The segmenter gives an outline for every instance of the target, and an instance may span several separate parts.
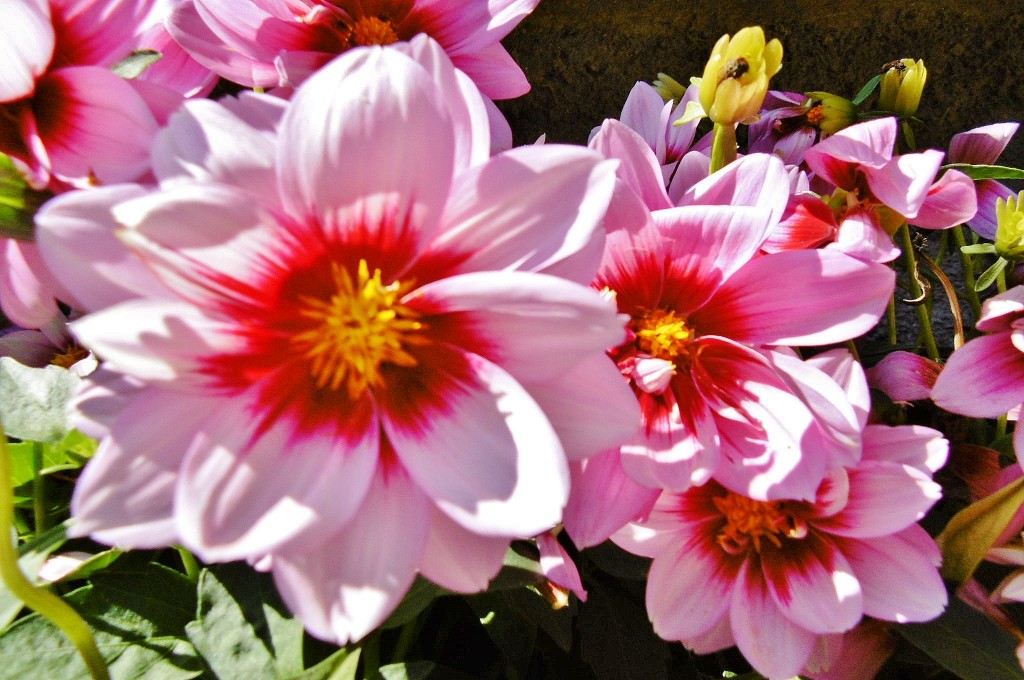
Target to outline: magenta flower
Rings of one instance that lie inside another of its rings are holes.
[[[904,351],[896,351],[888,354],[874,366],[866,371],[871,386],[882,391],[892,400],[906,402],[930,398],[936,379],[942,369],[938,363],[920,355]]]
[[[853,338],[871,328],[883,312],[895,281],[889,268],[826,250],[791,251],[759,256],[760,248],[785,203],[789,184],[771,184],[765,178],[786,177],[779,159],[758,153],[740,160],[691,189],[683,198],[693,204],[646,214],[646,223],[614,222],[623,202],[608,220],[610,230],[604,259],[594,285],[614,295],[620,310],[630,317],[631,338],[611,352],[623,374],[630,379],[644,416],[643,440],[622,448],[624,469],[643,485],[681,490],[714,477],[731,490],[764,499],[812,498],[833,454],[841,459],[850,442],[834,443],[807,402],[832,392],[841,404],[842,390],[818,370],[795,360],[782,369],[759,351],[762,346],[828,344]],[[830,451],[827,455],[802,455],[804,451]]]
[[[855,467],[831,469],[811,501],[767,501],[751,499],[712,482],[680,494],[664,492],[647,522],[630,525],[613,538],[627,550],[653,558],[647,586],[647,609],[655,630],[664,639],[679,640],[699,654],[736,645],[758,672],[773,680],[796,676],[809,660],[820,637],[851,631],[864,615],[896,622],[924,621],[939,616],[946,604],[946,591],[937,569],[941,555],[933,540],[916,523],[941,495],[941,488],[929,478],[944,463],[948,444],[937,431],[917,426],[896,427],[868,426],[864,431],[863,457]]]
[[[46,186],[52,175],[62,181],[79,185],[131,181],[148,170],[149,148],[169,96],[200,93],[212,86],[212,75],[187,58],[173,43],[168,42],[159,24],[167,5],[164,1],[124,2],[117,0],[28,0],[7,6],[0,34],[9,47],[0,75],[0,113],[7,122],[0,128],[0,150],[22,165],[35,186]],[[163,49],[166,58],[142,76],[145,82],[124,80],[109,68],[142,47]]]
[[[40,214],[41,241],[55,271],[63,264],[62,235],[117,230],[160,281],[140,275],[131,290],[110,264],[67,269],[68,287],[96,300],[123,300],[74,322],[73,331],[106,362],[79,401],[80,416],[104,436],[97,454],[79,481],[73,501],[76,533],[135,547],[183,543],[208,562],[246,558],[272,570],[283,597],[313,634],[342,643],[361,637],[385,620],[419,572],[451,590],[478,591],[497,572],[511,537],[531,537],[557,524],[568,496],[567,458],[580,459],[619,444],[638,427],[635,399],[604,351],[624,338],[623,317],[587,284],[595,271],[604,234],[598,229],[613,188],[613,166],[586,149],[554,145],[524,147],[491,158],[481,95],[464,86],[438,44],[423,36],[397,49],[364,48],[342,55],[301,86],[281,118],[281,101],[255,94],[221,104],[205,101],[187,104],[155,146],[159,191],[120,187],[59,196]]]
[[[456,66],[472,78],[482,93],[493,100],[520,97],[530,89],[524,74],[499,41],[536,7],[539,0],[365,0],[298,0],[290,3],[270,0],[190,0],[180,4],[167,25],[172,35],[194,58],[225,78],[247,86],[270,87],[280,85],[284,71],[290,84],[296,84],[338,54],[357,46],[386,45],[425,34],[438,41]]]
[[[930,396],[937,405],[949,411],[973,417],[992,418],[1007,414],[1010,410],[1024,402],[1024,330],[1024,286],[1018,286],[985,301],[976,327],[985,334],[966,343],[952,354],[936,380]],[[1018,426],[1014,430],[1014,445],[1019,463],[1024,467],[1024,428]]]
[[[950,142],[948,158],[949,163],[994,164],[1018,129],[1020,123],[1008,122],[984,126],[954,135]],[[978,213],[970,220],[970,226],[980,235],[990,240],[994,240],[997,227],[995,207],[998,199],[1004,200],[1016,194],[1003,184],[995,180],[981,180],[974,183],[977,194]]]

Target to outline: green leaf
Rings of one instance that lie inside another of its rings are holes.
[[[980,243],[976,244],[962,246],[960,249],[962,253],[969,255],[991,254],[995,254],[996,252],[994,243]]]
[[[313,667],[294,677],[294,680],[356,680],[361,648],[357,648],[353,650],[341,649],[336,652]]]
[[[28,187],[27,182],[8,155],[0,153],[0,236],[26,241],[32,241],[34,237],[34,215],[40,206],[51,194],[34,190]]]
[[[197,619],[186,626],[188,637],[204,660],[221,680],[257,680],[261,678],[273,679],[298,675],[303,672],[302,647],[303,628],[301,622],[291,617],[278,595],[269,576],[256,572],[245,563],[233,563],[203,570],[199,579],[199,605]]]
[[[149,67],[161,59],[163,55],[158,51],[150,49],[140,49],[134,51],[127,57],[112,66],[111,69],[115,74],[123,78],[132,79],[139,77]]]
[[[865,84],[857,94],[852,101],[853,104],[858,106],[865,101],[876,88],[880,82],[881,78],[881,75],[875,75]]]
[[[943,615],[930,622],[894,626],[897,632],[948,670],[965,680],[1020,680],[1022,675],[1021,667],[1016,655],[1017,639],[990,619],[967,604],[954,594],[950,594],[948,607]]]
[[[439,586],[424,578],[418,576],[402,601],[381,627],[385,629],[400,627],[413,620],[437,598],[450,594],[448,590]]]
[[[65,524],[60,524],[37,536],[20,547],[19,567],[29,580],[38,583],[37,576],[47,557],[67,541]],[[22,602],[17,598],[0,581],[0,630],[5,629],[23,608]]]
[[[1008,263],[1006,259],[999,257],[992,266],[979,276],[974,287],[976,292],[981,292],[987,289],[994,283],[1001,272],[1007,267]]]
[[[537,623],[520,615],[512,610],[504,594],[515,591],[484,592],[465,599],[478,616],[485,631],[504,659],[505,663],[521,676],[527,672],[535,648],[538,628]]]
[[[980,562],[1024,502],[1024,477],[1007,485],[995,493],[968,506],[955,515],[936,539],[943,553],[942,573],[945,578],[961,583],[969,579]]]
[[[1024,169],[1015,168],[1006,166],[990,165],[978,165],[963,163],[952,163],[943,166],[943,169],[957,169],[975,180],[990,179],[1024,179]]]
[[[0,357],[0,413],[7,435],[26,440],[45,442],[57,442],[64,438],[70,429],[66,407],[81,378],[67,369],[53,365],[42,368],[33,368],[25,366],[8,357]]]
[[[185,625],[194,612],[195,596],[192,584],[178,573],[156,564],[149,564],[143,569],[128,571],[107,571],[93,576],[93,583],[68,594],[65,598],[82,616],[94,631],[97,645],[114,678],[184,680],[202,675],[202,666],[192,646],[184,639]],[[34,614],[17,620],[0,639],[0,657],[6,660],[0,667],[0,678],[59,678],[66,680],[88,676],[78,652],[67,638],[47,620]]]
[[[488,591],[519,588],[526,585],[535,585],[547,581],[546,577],[540,567],[539,560],[539,552],[534,544],[526,541],[514,541],[506,554],[503,567],[496,577],[489,583]]]
[[[413,661],[415,662],[389,664],[381,667],[372,680],[472,680],[470,676],[455,670],[427,661]]]

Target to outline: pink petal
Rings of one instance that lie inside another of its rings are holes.
[[[442,99],[443,94],[424,68],[398,50],[351,49],[312,76],[296,92],[282,122],[278,157],[280,197],[292,215],[320,222],[328,233],[380,232],[386,229],[429,233],[435,228],[452,180],[455,141],[452,122]]]
[[[659,144],[664,148],[665,140],[665,133],[660,121],[661,111],[668,105],[650,84],[639,80],[632,88],[623,105],[619,118],[622,123],[637,133],[656,154]]]
[[[556,277],[518,272],[482,271],[449,277],[423,286],[409,294],[402,302],[414,309],[439,309],[441,314],[452,314],[465,319],[487,348],[489,358],[518,380],[534,383],[554,379],[591,354],[603,355],[605,350],[625,340],[624,320],[610,303],[596,291]],[[573,347],[571,355],[564,351],[565,347]],[[612,384],[623,382],[617,376]],[[458,344],[460,338],[452,338],[453,343]]]
[[[867,370],[869,381],[872,387],[880,390],[892,399],[898,401],[911,401],[929,398],[936,379],[942,369],[939,364],[918,354],[904,351],[895,351],[885,356],[878,364]]]
[[[57,62],[63,65],[93,65],[105,67],[111,66],[128,54],[135,46],[135,39],[147,23],[151,23],[155,4],[154,0],[61,0],[51,3],[54,27],[57,31]]]
[[[874,326],[884,312],[895,283],[892,270],[879,264],[857,260],[841,253],[817,251],[788,251],[765,256],[747,263],[718,290],[713,300],[690,318],[694,325],[709,332],[747,342],[774,344],[815,345],[839,342],[863,334]]]
[[[53,359],[55,352],[60,351],[64,348],[56,346],[41,332],[33,330],[16,330],[0,335],[0,356],[7,356],[26,366],[38,368],[44,368]]]
[[[524,271],[543,271],[582,253],[588,255],[565,274],[580,283],[587,284],[593,276],[599,254],[588,247],[596,239],[604,240],[600,224],[611,199],[614,186],[614,163],[601,161],[593,152],[576,147],[548,144],[515,148],[492,158],[489,162],[462,173],[455,179],[452,194],[444,211],[442,230],[430,247],[434,251],[458,253],[465,258],[459,265],[460,272],[512,268]]]
[[[198,180],[221,182],[249,191],[266,202],[276,196],[276,175],[274,169],[277,144],[277,127],[288,103],[280,98],[244,91],[236,98],[224,98],[216,102],[208,100],[193,100],[188,102],[172,117],[168,126],[158,134],[154,142],[153,171],[162,182],[177,177],[191,177]]]
[[[964,223],[972,219],[977,211],[977,197],[973,180],[963,173],[955,170],[949,170],[928,189],[927,195],[916,217],[911,221],[914,225],[929,229],[944,229]]]
[[[660,637],[670,640],[685,640],[699,636],[709,631],[729,611],[731,596],[737,576],[735,561],[722,561],[723,553],[702,533],[695,532],[656,557],[652,563],[647,582],[646,605],[654,630]]]
[[[800,627],[819,634],[843,632],[853,627],[861,619],[863,603],[861,589],[849,564],[837,548],[814,532],[776,551],[767,545],[761,554],[765,580],[775,603],[784,615]]]
[[[1020,123],[1014,122],[1006,122],[983,126],[964,132],[956,134],[950,140],[948,157],[949,163],[994,164],[1018,129]]]
[[[909,219],[915,218],[926,200],[933,180],[941,165],[944,154],[936,150],[927,150],[921,153],[906,154],[895,157],[881,168],[873,168],[865,172],[868,185],[874,195],[883,203]]]
[[[791,678],[799,673],[814,649],[816,635],[793,622],[781,612],[768,591],[762,574],[748,561],[740,571],[732,595],[730,605],[732,632],[739,650],[757,671],[768,678]]]
[[[166,382],[171,389],[188,389],[204,382],[204,357],[236,352],[241,346],[233,327],[209,316],[193,305],[171,300],[140,299],[119,304],[81,318],[69,325],[77,338],[105,360],[108,367],[144,380]]]
[[[214,399],[181,394],[150,387],[135,396],[114,421],[111,432],[103,441],[76,484],[71,509],[75,520],[71,533],[78,536],[91,535],[101,542],[132,548],[152,548],[168,546],[180,541],[174,517],[174,497],[179,468],[196,432],[218,407]],[[154,413],[164,422],[174,427],[154,427]]]
[[[586,601],[587,595],[580,578],[579,573],[572,559],[558,541],[555,535],[551,532],[545,532],[536,537],[536,540],[540,555],[539,560],[540,568],[548,580],[560,587],[573,592],[582,601]]]
[[[638,357],[630,375],[639,389],[651,394],[661,394],[669,387],[670,383],[676,372],[676,368],[673,362],[662,359]]]
[[[540,0],[490,0],[485,4],[469,0],[419,0],[416,4],[423,14],[424,30],[451,52],[460,53],[474,51],[498,42],[535,9]]]
[[[927,621],[941,614],[947,603],[946,590],[931,555],[920,551],[916,542],[927,540],[936,554],[934,543],[920,527],[914,526],[910,533],[872,539],[868,541],[844,540],[838,544],[851,565],[863,590],[865,615],[900,623]]]
[[[274,555],[273,567],[275,582],[284,601],[314,636],[340,644],[360,639],[379,626],[397,606],[413,582],[429,533],[429,501],[398,466],[385,470],[379,470],[365,499],[353,518],[338,533],[324,536],[320,546],[308,552]]]
[[[432,505],[430,509],[430,523],[429,536],[419,568],[424,576],[440,586],[457,592],[468,593],[478,592],[486,589],[491,579],[495,577],[501,568],[510,543],[510,538],[486,536],[467,530]]]
[[[0,247],[3,267],[0,267],[0,306],[7,318],[23,328],[40,328],[56,318],[59,313],[54,297],[56,293],[46,282],[51,278],[34,244],[0,237]]]
[[[807,359],[806,363],[817,368],[825,373],[838,383],[846,393],[847,398],[857,415],[857,421],[862,429],[867,422],[871,406],[870,399],[869,384],[863,367],[847,349],[834,349],[817,354]]]
[[[632,392],[616,366],[603,352],[585,358],[562,374],[542,382],[520,381],[547,416],[558,436],[569,460],[578,460],[618,446],[626,440],[637,436],[641,423],[639,406]],[[582,400],[579,395],[588,395]]]
[[[126,81],[103,68],[84,66],[63,68],[50,73],[39,81],[33,105],[41,139],[49,156],[54,174],[67,181],[87,182],[92,175],[104,184],[135,180],[149,169],[149,149],[157,129],[157,123],[145,102]]]
[[[981,312],[977,325],[978,329],[984,332],[1014,330],[1014,322],[1019,318],[1024,317],[1024,286],[1017,286],[988,299],[983,303]]]
[[[147,194],[141,186],[120,185],[62,194],[47,202],[36,215],[37,241],[40,252],[64,290],[62,297],[76,309],[84,311],[96,310],[139,297],[169,298],[172,294],[116,235],[121,226],[111,212],[120,203]]]
[[[276,51],[274,45],[265,45],[267,52],[262,52],[257,44],[251,44],[245,36],[235,36],[233,45],[224,40],[207,25],[194,2],[179,2],[167,19],[167,30],[176,42],[198,63],[225,78],[249,87],[272,87],[278,85],[279,78],[273,62]],[[250,12],[260,15],[264,14],[253,3],[236,6],[237,14],[245,15]],[[240,52],[237,45],[240,41],[249,49]],[[215,18],[212,25],[223,31]],[[204,14],[210,17],[209,11],[204,6]]]
[[[912,467],[927,475],[937,472],[947,461],[950,445],[941,432],[919,425],[911,425],[891,427],[882,425],[868,425],[864,431],[863,459],[889,462]]]
[[[1001,199],[1005,202],[1009,197],[1017,195],[1016,193],[1003,184],[995,180],[981,180],[975,184],[977,195],[977,211],[975,215],[970,221],[971,228],[979,235],[990,240],[994,240],[998,225],[998,218],[995,210],[997,201]]]
[[[51,23],[49,3],[43,0],[26,0],[22,2],[4,4],[4,20],[0,24],[0,63],[4,64],[0,72],[0,102],[10,102],[31,95],[35,88],[36,79],[44,73],[53,55],[55,37]]]
[[[137,49],[153,49],[161,54],[160,60],[150,66],[139,76],[137,80],[162,86],[187,97],[200,97],[208,95],[215,85],[217,80],[216,74],[192,59],[184,49],[175,42],[163,24],[159,23],[152,26],[137,38]]]
[[[913,467],[880,461],[864,460],[855,468],[848,470],[849,482],[848,502],[842,511],[817,523],[820,528],[834,534],[858,538],[869,538],[883,536],[897,532],[921,519],[942,494],[941,487],[932,481],[928,475]]]
[[[838,230],[834,215],[829,205],[815,195],[798,195],[790,198],[780,222],[770,233],[762,247],[767,252],[813,248],[832,239]]]
[[[70,419],[74,427],[90,437],[101,439],[109,434],[110,429],[120,415],[147,386],[138,380],[110,370],[101,364],[92,374],[84,378],[69,405]]]
[[[707,206],[722,205],[749,206],[770,210],[772,225],[781,219],[789,199],[789,180],[782,160],[771,154],[750,154],[728,165],[720,171],[697,183],[686,192],[676,204],[683,206]]]
[[[1024,401],[1024,355],[1011,344],[1009,331],[977,337],[953,352],[935,383],[931,395],[934,402],[946,410],[974,417],[992,418],[1002,415]]]
[[[610,450],[582,461],[570,463],[570,471],[572,482],[568,504],[565,509],[563,520],[566,531],[580,549],[600,544],[629,522],[639,520],[650,512],[660,491],[637,484],[626,474],[618,451]]]
[[[498,43],[471,52],[451,54],[453,64],[469,76],[479,89],[481,93],[490,98],[499,100],[517,98],[529,92],[530,86],[525,74],[507,50]]]
[[[636,193],[651,211],[672,207],[663,184],[661,168],[650,145],[636,132],[623,123],[613,119],[606,119],[596,135],[591,138],[588,146],[600,153],[606,158],[620,160],[616,175]]]
[[[897,122],[895,118],[888,117],[863,122],[846,128],[817,144],[805,152],[804,160],[814,173],[838,187],[848,190],[854,190],[856,182],[856,171],[859,165],[864,168],[880,168],[891,160],[897,133]]]
[[[532,536],[557,524],[568,497],[568,472],[563,450],[549,421],[527,392],[505,371],[478,356],[439,347],[433,348],[434,370],[444,370],[445,377],[426,376],[441,398],[436,405],[425,403],[408,404],[403,396],[389,391],[382,402],[384,431],[409,474],[446,514],[470,531],[490,536]]]
[[[855,258],[869,262],[886,263],[898,258],[902,252],[894,244],[891,237],[882,229],[875,211],[869,208],[856,207],[846,213],[840,225],[834,242],[827,245],[827,249],[839,251]]]
[[[308,549],[350,521],[367,495],[378,464],[379,433],[375,422],[349,440],[320,433],[299,434],[286,419],[265,427],[252,400],[256,390],[228,401],[208,426],[201,431],[186,455],[176,487],[175,512],[183,542],[207,561],[229,561],[280,551]]]
[[[705,505],[709,503],[704,493],[699,499],[694,497],[695,490],[688,493],[678,494],[667,492],[660,493],[651,512],[642,522],[628,524],[612,536],[612,540],[625,550],[637,555],[654,558],[663,553],[676,550],[678,545],[687,541],[694,530],[694,526],[707,522],[707,509]],[[700,487],[701,492],[706,487]]]

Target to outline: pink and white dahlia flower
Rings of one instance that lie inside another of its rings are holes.
[[[559,521],[569,488],[568,462],[620,444],[639,424],[635,399],[604,350],[624,340],[624,318],[587,284],[595,272],[604,236],[599,227],[613,188],[613,164],[582,148],[548,145],[521,148],[490,158],[484,103],[474,89],[463,87],[440,46],[423,36],[398,49],[366,48],[349,51],[310,78],[289,103],[254,94],[223,103],[193,102],[180,111],[155,147],[158,190],[123,186],[59,196],[39,215],[42,249],[93,312],[71,325],[78,337],[105,361],[79,400],[83,426],[103,435],[99,450],[79,481],[73,501],[74,532],[133,547],[182,543],[208,562],[246,558],[272,570],[283,597],[314,635],[342,643],[361,637],[381,623],[401,599],[417,572],[452,590],[479,591],[498,570],[510,539],[545,532]],[[116,232],[135,252],[136,264],[106,261],[60,269],[72,245],[89,233]]]
[[[946,605],[946,590],[937,569],[941,557],[934,540],[916,523],[941,495],[941,489],[930,477],[945,461],[949,443],[936,431],[916,426],[866,426],[862,460],[855,466],[830,470],[811,501],[762,501],[731,491],[714,482],[680,493],[664,492],[647,521],[629,525],[612,538],[630,552],[653,558],[647,585],[647,610],[656,632],[665,639],[678,640],[700,654],[736,645],[759,673],[773,680],[796,676],[812,657],[821,638],[852,630],[864,616],[901,623],[927,620],[939,615]]]

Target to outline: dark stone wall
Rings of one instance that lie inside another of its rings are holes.
[[[607,117],[616,117],[635,80],[651,80],[662,70],[685,84],[692,75],[700,75],[714,42],[724,33],[732,34],[745,25],[762,25],[768,38],[779,38],[784,48],[783,69],[772,81],[772,89],[829,91],[850,97],[884,64],[896,58],[924,58],[929,77],[918,115],[927,122],[918,135],[919,147],[944,147],[953,133],[988,123],[1024,119],[1024,58],[1020,54],[1024,25],[1024,0],[864,0],[860,3],[810,0],[657,0],[634,2],[627,0],[545,0],[504,42],[529,77],[534,89],[522,99],[499,103],[512,125],[517,144],[530,143],[546,132],[550,141],[585,143],[590,130]],[[1000,161],[1024,167],[1024,134],[1021,130]]]

